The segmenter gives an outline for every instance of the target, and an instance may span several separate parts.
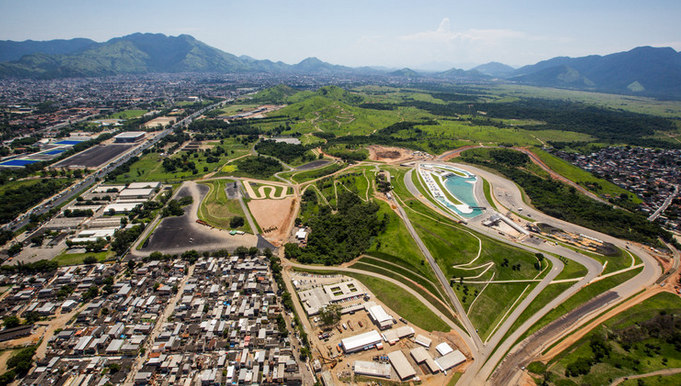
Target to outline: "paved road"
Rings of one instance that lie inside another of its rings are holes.
[[[467,370],[461,380],[462,384],[482,384],[486,378],[484,373],[480,376],[476,376],[481,368],[486,372],[492,371],[494,367],[511,345],[531,324],[523,330],[517,329],[511,336],[517,335],[514,340],[508,339],[504,340],[502,346],[494,352],[494,356],[489,360],[492,353],[515,322],[540,292],[548,286],[562,270],[564,266],[562,262],[549,254],[547,258],[552,262],[553,268],[528,295],[520,303],[508,316],[501,325],[482,347],[478,347],[478,356],[473,364]],[[565,292],[555,299],[552,303],[558,304],[587,284],[602,271],[602,266],[594,260],[569,249],[546,243],[533,244],[526,240],[529,244],[511,243],[506,237],[501,237],[487,227],[482,226],[480,222],[486,216],[479,216],[466,222],[469,227],[492,238],[533,253],[539,251],[554,253],[577,261],[586,266],[588,270],[587,275],[571,287],[572,292]],[[425,199],[414,185],[411,178],[412,171],[405,173],[405,184],[410,193],[442,215],[451,219],[456,220],[452,215],[432,205]],[[475,185],[475,194],[480,204],[487,204],[481,183]],[[482,367],[484,363],[486,367]]]
[[[475,328],[466,313],[456,294],[453,291],[448,278],[444,274],[432,255],[421,239],[411,223],[406,213],[397,200],[393,201],[407,229],[421,251],[428,261],[454,307],[460,320],[475,345],[470,347],[472,353],[482,349],[483,343]],[[411,170],[405,174],[405,182],[408,182],[408,188],[416,189],[411,182]]]
[[[238,198],[241,208],[244,213],[246,217],[253,234],[257,236],[259,234],[258,229],[256,225],[246,204],[243,199],[243,193],[244,189],[242,185],[242,180],[236,180],[237,188],[237,192]]]
[[[648,221],[653,221],[657,219],[669,206],[674,198],[679,194],[679,187],[678,185],[674,185],[674,191],[663,203],[653,214],[648,217]]]
[[[661,272],[660,268],[654,258],[642,247],[584,227],[553,218],[526,205],[522,200],[520,190],[513,182],[489,172],[470,165],[457,165],[463,169],[483,177],[489,181],[492,186],[495,199],[504,206],[514,212],[520,212],[519,208],[523,208],[523,214],[531,217],[537,221],[547,223],[570,232],[584,234],[613,244],[621,248],[630,250],[642,259],[644,266],[642,272],[630,280],[610,290],[614,294],[593,299],[597,307],[593,309],[576,309],[563,317],[569,320],[574,314],[580,317],[594,316],[605,307],[607,307],[632,295],[641,289],[653,284]],[[534,347],[533,343],[537,345],[536,351],[540,350],[547,344],[561,336],[564,330],[557,328],[553,328],[539,336],[539,332],[529,337],[519,344],[512,348],[507,357],[497,370],[491,383],[508,384],[509,377],[519,372],[518,366],[527,362],[535,354],[526,350],[524,355],[512,355],[523,347]],[[569,258],[580,257],[586,263],[591,260],[580,254],[561,254]],[[478,379],[487,379],[487,371],[480,373]],[[540,312],[551,310],[547,307],[554,303],[559,304],[555,299]],[[592,274],[592,266],[585,264]],[[570,290],[577,289],[573,285]],[[521,331],[520,327],[516,332]]]
[[[204,108],[184,118],[169,128],[164,130],[153,138],[144,142],[135,148],[123,154],[97,171],[88,175],[88,176],[30,209],[17,219],[3,226],[2,229],[18,229],[28,224],[31,214],[40,215],[45,213],[51,209],[71,200],[82,190],[95,183],[97,178],[103,179],[113,170],[135,156],[137,156],[147,149],[153,146],[160,140],[172,132],[176,128],[181,127],[185,127],[196,118],[205,112],[218,106],[221,102]]]

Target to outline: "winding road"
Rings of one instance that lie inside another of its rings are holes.
[[[537,321],[542,317],[597,277],[603,268],[597,261],[569,249],[548,243],[530,246],[574,260],[587,267],[588,272],[585,277],[555,298],[526,321],[509,336],[474,374],[471,367],[462,378],[462,384],[482,384],[486,382],[499,362],[504,359],[490,380],[489,384],[514,384],[520,372],[519,366],[526,364],[530,359],[545,347],[566,334],[570,325],[578,321],[583,322],[618,302],[653,284],[662,272],[654,258],[642,247],[586,228],[551,217],[528,206],[523,202],[520,190],[513,182],[494,174],[473,166],[459,164],[458,167],[486,179],[491,184],[493,197],[504,207],[514,212],[520,212],[519,208],[523,208],[523,213],[539,222],[546,223],[570,232],[587,235],[610,243],[633,252],[641,258],[644,266],[641,273],[553,322],[516,345],[515,341]],[[468,222],[468,226],[492,237],[500,239],[480,223],[482,215]],[[505,334],[502,327],[494,336],[501,334],[499,340],[492,339],[487,343],[494,347]],[[476,197],[485,202],[481,184],[476,184]],[[511,325],[514,315],[510,315],[505,324]],[[530,294],[524,301],[531,302],[534,294]],[[483,360],[476,360],[475,365],[479,366]],[[405,178],[405,182],[411,182],[411,178]]]

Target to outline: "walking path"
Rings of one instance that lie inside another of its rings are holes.
[[[669,369],[664,369],[644,374],[633,375],[619,378],[615,379],[611,384],[611,386],[615,386],[627,380],[637,379],[650,377],[657,376],[666,376],[673,375],[681,373],[681,368],[671,368]]]

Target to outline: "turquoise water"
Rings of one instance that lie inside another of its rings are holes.
[[[453,175],[445,180],[445,186],[448,191],[460,201],[472,207],[479,206],[474,195],[474,183],[476,180],[475,176],[464,177],[457,175]],[[454,211],[464,217],[471,218],[479,215],[483,213],[481,209],[475,209],[470,213],[462,213],[454,207],[450,205],[447,206]]]

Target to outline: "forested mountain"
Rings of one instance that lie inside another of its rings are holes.
[[[561,87],[629,94],[629,93],[676,98],[681,97],[681,53],[677,52],[672,48],[638,47],[629,51],[602,56],[594,55],[576,58],[558,57],[520,68],[513,73],[510,79],[517,82],[544,86]]]
[[[472,69],[482,74],[494,77],[506,77],[512,75],[515,70],[514,68],[505,64],[497,62],[490,62],[485,64],[480,65]]]
[[[83,38],[75,38],[67,40],[60,39],[48,41],[38,41],[28,40],[19,42],[6,40],[0,41],[0,62],[20,60],[22,56],[40,53],[52,55],[65,54],[63,55],[81,52],[98,44],[98,43],[92,40]]]
[[[681,54],[670,48],[639,47],[629,51],[602,56],[594,55],[578,58],[558,57],[514,70],[509,66],[496,62],[488,63],[467,71],[455,68],[439,73],[424,73],[406,69],[389,72],[365,67],[355,68],[330,64],[312,57],[293,65],[243,56],[238,57],[207,45],[188,35],[173,36],[137,33],[99,43],[86,39],[57,40],[42,42],[28,41],[22,42],[0,41],[0,77],[51,78],[146,73],[200,72],[227,73],[261,72],[265,73],[336,74],[375,74],[408,79],[423,78],[438,78],[453,81],[471,81],[501,78],[524,84],[662,97],[681,98]]]

